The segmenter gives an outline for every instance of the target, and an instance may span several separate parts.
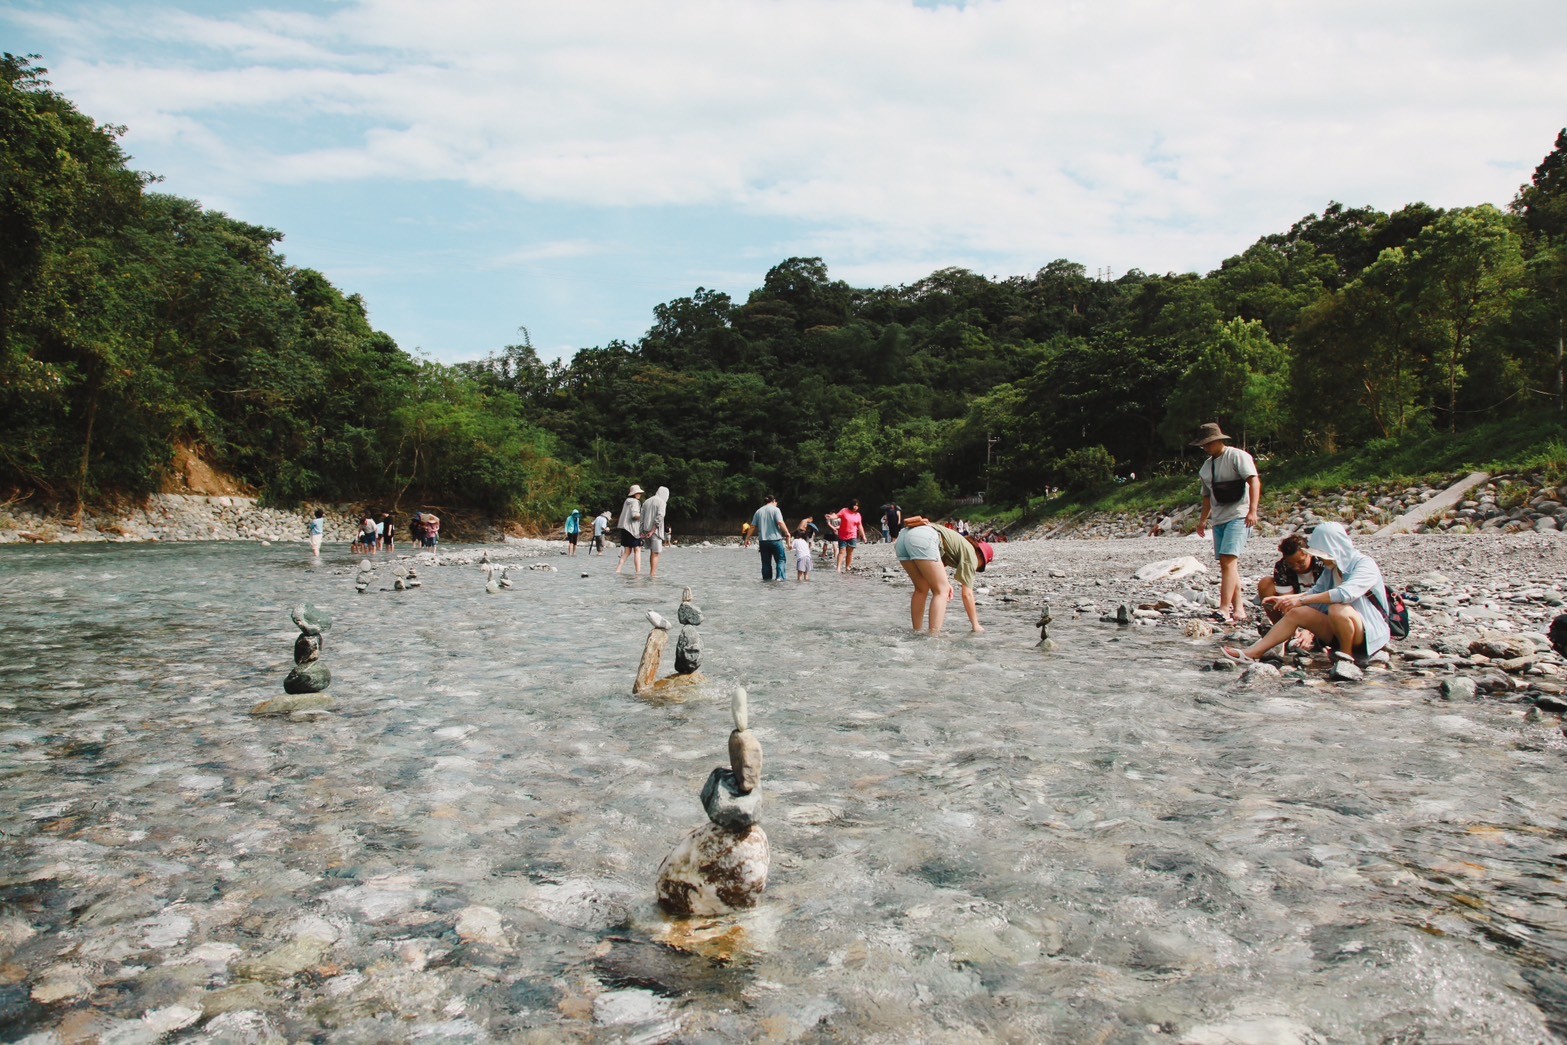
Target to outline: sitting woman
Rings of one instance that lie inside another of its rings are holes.
[[[1240,661],[1253,661],[1293,636],[1297,629],[1305,629],[1334,650],[1334,659],[1351,659],[1363,663],[1386,646],[1391,636],[1383,606],[1385,581],[1375,560],[1357,551],[1342,524],[1329,522],[1319,524],[1312,532],[1306,546],[1322,569],[1310,592],[1269,596],[1264,601],[1265,607],[1278,610],[1281,615],[1266,634],[1245,650],[1223,647],[1224,656]]]
[[[920,632],[928,600],[928,631],[933,636],[941,633],[952,589],[945,570],[953,567],[962,592],[962,602],[974,633],[982,632],[973,590],[975,573],[984,571],[993,558],[991,545],[963,537],[951,528],[933,523],[921,516],[906,517],[894,545],[895,554],[916,587],[910,599],[913,631]]]

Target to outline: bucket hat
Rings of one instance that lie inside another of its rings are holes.
[[[640,485],[632,484],[627,495],[632,496],[643,494],[644,492]]]
[[[1193,447],[1203,447],[1215,441],[1230,441],[1231,437],[1223,433],[1219,425],[1211,422],[1202,425],[1198,428],[1196,437],[1189,445]]]

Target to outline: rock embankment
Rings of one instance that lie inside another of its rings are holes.
[[[180,494],[155,494],[139,507],[114,511],[93,510],[84,513],[79,528],[68,518],[14,505],[0,513],[0,543],[40,543],[98,541],[136,542],[149,541],[206,541],[211,540],[306,541],[313,510],[261,507],[253,497]],[[350,542],[357,530],[358,518],[353,509],[324,505],[326,541]]]
[[[1498,475],[1474,489],[1463,502],[1421,525],[1415,532],[1558,532],[1567,527],[1567,487],[1544,473]],[[1342,522],[1353,534],[1371,534],[1441,493],[1447,484],[1408,486],[1389,485],[1349,488],[1329,494],[1282,499],[1265,491],[1258,534],[1267,538],[1306,529],[1322,521]],[[1061,538],[1100,540],[1153,535],[1184,535],[1194,532],[1200,511],[1194,485],[1191,499],[1148,513],[1100,512],[1046,520],[1011,533],[1012,539]]]

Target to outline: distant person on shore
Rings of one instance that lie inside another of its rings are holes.
[[[381,549],[389,553],[393,553],[395,546],[395,535],[394,518],[391,512],[387,512],[382,515],[379,525]]]
[[[921,516],[907,517],[894,546],[895,555],[915,585],[911,598],[911,616],[913,631],[920,632],[926,619],[926,607],[928,602],[928,633],[935,636],[941,633],[952,591],[945,569],[952,567],[961,590],[962,603],[974,633],[984,632],[979,620],[973,587],[975,574],[984,571],[993,558],[994,552],[990,545],[963,537],[952,528],[933,523]]]
[[[604,555],[605,536],[610,524],[611,514],[608,509],[594,517],[592,535],[592,550],[599,556]]]
[[[889,535],[889,539],[895,540],[899,535],[904,524],[901,509],[895,501],[887,505],[886,516]]]
[[[434,549],[438,547],[439,543],[440,519],[435,514],[427,512],[423,514],[423,534],[421,542],[424,547]]]
[[[581,522],[582,512],[580,508],[575,508],[569,514],[564,524],[564,531],[568,547],[568,556],[576,556],[579,538],[581,530]]]
[[[316,508],[314,517],[309,524],[309,537],[312,555],[316,557],[320,556],[320,550],[324,537],[324,509]]]
[[[809,581],[813,566],[813,555],[811,541],[807,530],[803,523],[795,532],[795,536],[792,542],[792,550],[795,558],[796,576],[797,583]]]
[[[837,512],[839,546],[837,567],[837,572],[846,572],[851,569],[854,554],[859,542],[864,536],[864,528],[859,502],[854,499],[849,507],[841,509]]]
[[[1248,616],[1241,594],[1239,559],[1250,531],[1257,524],[1261,492],[1261,482],[1254,460],[1249,453],[1229,445],[1230,440],[1217,423],[1206,423],[1200,427],[1190,446],[1202,448],[1209,457],[1199,468],[1202,496],[1200,517],[1196,531],[1199,537],[1205,536],[1211,520],[1215,555],[1222,569],[1219,615],[1232,624],[1244,623]]]
[[[1332,649],[1334,659],[1351,659],[1363,665],[1386,646],[1391,636],[1384,599],[1385,581],[1376,560],[1356,550],[1345,528],[1337,522],[1319,523],[1308,537],[1307,548],[1322,566],[1320,574],[1309,592],[1271,596],[1264,607],[1280,611],[1281,617],[1264,636],[1244,650],[1222,646],[1225,657],[1246,662],[1257,660],[1267,651],[1291,639],[1299,629],[1305,629]]]
[[[638,484],[631,484],[617,523],[620,533],[621,554],[615,573],[620,574],[628,557],[633,559],[634,573],[640,574],[642,540],[640,536],[642,507],[640,499],[645,493]]]
[[[883,542],[887,542],[891,540],[890,531],[890,526],[887,512],[888,508],[884,506],[879,522]]]
[[[653,496],[645,501],[642,507],[640,534],[649,552],[649,579],[656,578],[658,564],[667,534],[666,514],[669,491],[667,487],[659,486]]]
[[[768,494],[763,504],[752,517],[751,524],[757,536],[763,581],[785,581],[787,566],[786,546],[790,532],[778,506],[776,495]]]

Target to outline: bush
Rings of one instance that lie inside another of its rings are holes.
[[[1094,445],[1070,451],[1055,460],[1051,467],[1051,472],[1062,489],[1073,492],[1082,492],[1111,482],[1114,477],[1115,459],[1103,445]]]

